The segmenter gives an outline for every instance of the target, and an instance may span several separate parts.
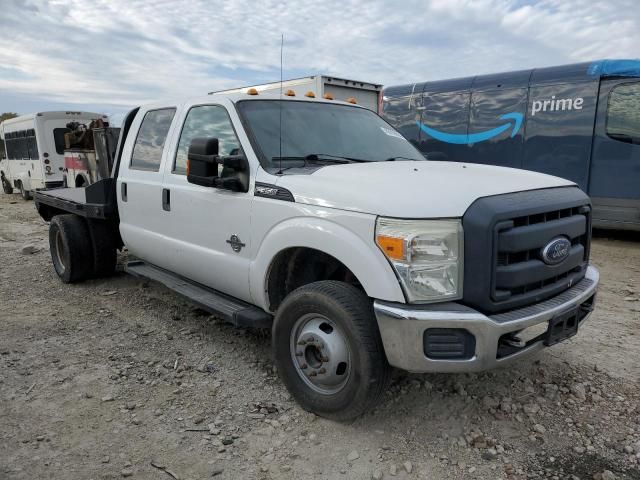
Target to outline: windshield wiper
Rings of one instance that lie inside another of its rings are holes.
[[[391,157],[386,159],[385,161],[408,160],[413,161],[421,161],[421,159],[412,158],[399,156],[395,156],[397,157]]]
[[[315,153],[304,156],[294,156],[272,157],[272,162],[277,163],[275,162],[303,161],[305,166],[310,162],[317,162],[334,163],[345,164],[357,162],[366,162],[367,160],[322,153]]]
[[[362,162],[366,162],[367,160],[360,159],[351,157],[340,156],[336,155],[321,153],[313,153],[315,154],[310,154],[305,157],[306,160],[317,161],[330,161],[343,163]]]

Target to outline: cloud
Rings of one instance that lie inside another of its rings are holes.
[[[640,21],[635,0],[619,0],[595,3],[585,0],[545,0],[538,2],[518,0],[409,0],[397,3],[356,0],[327,0],[321,3],[268,0],[260,2],[241,0],[231,2],[156,0],[24,0],[3,3],[0,24],[4,41],[0,51],[0,104],[14,105],[18,98],[40,99],[45,105],[88,105],[121,111],[128,106],[173,96],[195,96],[214,90],[274,80],[279,76],[280,34],[285,33],[285,77],[325,73],[391,85],[396,84],[590,60],[607,57],[634,57],[640,42]]]

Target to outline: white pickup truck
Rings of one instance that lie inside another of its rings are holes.
[[[289,391],[305,409],[336,420],[351,419],[372,408],[389,382],[391,366],[413,372],[469,372],[503,365],[573,336],[593,310],[599,274],[589,263],[591,209],[588,197],[569,181],[531,172],[483,165],[426,161],[410,143],[376,114],[357,105],[305,96],[259,94],[251,89],[246,94],[209,96],[185,101],[160,103],[136,108],[124,119],[112,176],[87,187],[37,192],[34,200],[41,216],[50,223],[50,246],[54,269],[65,283],[114,273],[117,249],[127,246],[131,260],[125,267],[129,273],[157,280],[222,318],[242,327],[272,328],[273,353],[278,372]]]

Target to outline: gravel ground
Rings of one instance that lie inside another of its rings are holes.
[[[24,202],[16,195],[0,195],[0,479],[101,479],[125,477],[159,479],[260,479],[339,478],[494,479],[499,478],[640,479],[640,235],[599,234],[592,247],[593,262],[601,269],[602,281],[596,312],[577,337],[507,369],[480,374],[452,375],[406,375],[398,372],[380,407],[350,424],[338,424],[302,411],[292,400],[274,372],[267,333],[238,330],[216,320],[163,287],[124,275],[73,285],[63,285],[55,275],[48,256],[47,225],[38,217],[31,202]]]

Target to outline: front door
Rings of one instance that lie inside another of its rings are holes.
[[[166,254],[172,263],[171,270],[197,282],[233,296],[249,301],[249,267],[251,255],[250,234],[250,211],[253,194],[200,186],[188,183],[186,176],[187,155],[190,142],[195,138],[213,137],[219,140],[219,156],[234,155],[242,150],[226,107],[218,104],[205,105],[194,105],[185,110],[181,129],[176,140],[172,142],[175,146],[166,165],[163,186],[166,201],[162,233],[166,236],[169,248]],[[221,170],[219,175],[224,176],[225,172]]]
[[[600,91],[594,139],[590,180],[588,193],[593,198],[595,219],[607,223],[629,222],[640,225],[640,81],[629,79],[613,79],[602,82]]]

